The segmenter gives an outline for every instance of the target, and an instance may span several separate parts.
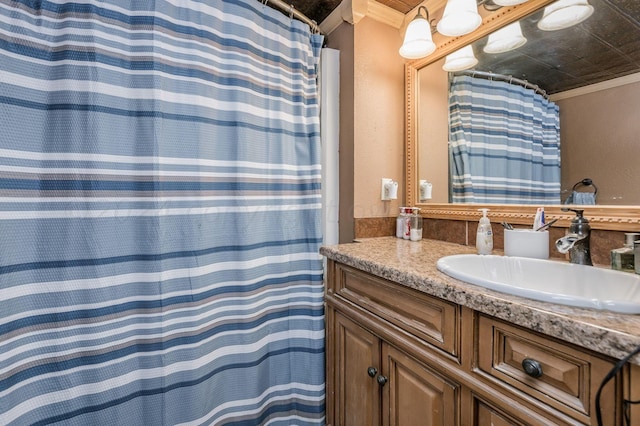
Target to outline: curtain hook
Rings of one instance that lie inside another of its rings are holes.
[[[289,14],[290,19],[293,19],[294,15],[294,5],[292,4],[290,4],[290,16]]]
[[[262,2],[263,6],[267,6],[268,0],[262,0]]]

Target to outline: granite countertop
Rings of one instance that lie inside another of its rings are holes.
[[[424,240],[416,242],[389,237],[361,239],[353,243],[321,247],[320,253],[328,258],[420,291],[470,308],[478,311],[615,358],[623,358],[640,345],[640,315],[621,314],[593,309],[579,308],[532,300],[491,290],[452,278],[437,270],[436,263],[440,257],[456,254],[475,253],[475,248],[436,240]],[[640,366],[640,355],[630,361]]]

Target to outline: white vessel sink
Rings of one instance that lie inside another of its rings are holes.
[[[442,257],[438,260],[437,267],[440,271],[454,278],[473,284],[501,292],[547,302],[623,313],[640,314],[640,275],[590,266],[577,265],[565,262],[527,258],[490,255],[486,256],[465,254]]]

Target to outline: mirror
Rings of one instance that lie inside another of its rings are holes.
[[[526,62],[509,54],[485,68],[480,68],[485,60],[482,56],[498,56],[482,54],[483,39],[495,29],[525,17],[530,20],[541,13],[543,7],[554,1],[531,0],[518,6],[502,8],[496,11],[486,13],[481,28],[472,34],[454,39],[434,36],[438,49],[431,57],[407,63],[406,70],[407,106],[407,203],[419,206],[426,217],[466,220],[477,219],[481,205],[448,204],[448,110],[447,106],[448,78],[442,66],[446,55],[470,43],[474,43],[474,49],[480,62],[474,69],[500,72],[537,83],[534,77],[546,69],[540,66],[533,76],[517,69],[517,65]],[[601,135],[608,142],[586,149],[581,143],[586,137],[578,133],[574,138],[574,153],[565,158],[565,154],[570,153],[570,136],[562,133],[562,200],[566,197],[574,185],[583,178],[590,177],[585,170],[608,170],[614,184],[606,183],[606,191],[600,182],[597,206],[585,206],[594,228],[618,230],[639,230],[640,192],[634,188],[640,174],[640,167],[635,167],[634,147],[628,144],[611,150],[611,144],[620,139],[620,126],[610,129],[611,117],[601,113],[598,118],[608,126]],[[589,100],[594,94],[584,95],[580,98],[562,97],[572,92],[565,92],[556,102],[561,108],[561,132],[568,131],[573,126],[562,124],[563,114],[575,117],[573,127],[580,129],[580,118],[596,105]],[[488,205],[494,218],[517,223],[531,223],[536,206],[499,205]],[[570,74],[570,65],[562,65],[561,59],[578,58],[580,54],[575,47],[555,56],[551,51],[538,51],[538,58],[557,60],[558,66],[545,72],[557,74],[552,77],[553,84],[549,91],[565,90],[558,85],[562,76]],[[611,69],[588,69],[582,64],[573,64],[582,74],[583,80],[588,74],[590,81],[603,81],[611,78]],[[432,199],[420,202],[419,179],[428,179],[432,184]],[[598,152],[595,156],[615,159],[617,165],[610,167],[594,165],[594,159],[585,156],[593,151]],[[544,206],[547,212],[568,222],[574,213],[563,213],[560,206]],[[620,101],[626,92],[623,90],[612,96],[612,101],[628,106],[627,101],[637,103],[629,110],[637,112],[639,104],[631,96],[625,101]],[[632,63],[623,73],[630,74],[637,71],[638,63]],[[616,61],[605,55],[602,61],[610,68]],[[568,105],[573,102],[584,110],[572,113]],[[636,125],[635,120],[626,118],[620,121],[626,126]],[[523,31],[529,40],[532,36],[523,24]],[[628,166],[620,167],[625,158],[629,158]],[[563,88],[574,88],[585,83],[579,81],[576,85]],[[612,28],[607,29],[625,32],[625,28]],[[630,189],[628,193],[615,188]],[[551,45],[547,39],[542,45]],[[433,107],[438,103],[442,104],[440,108]],[[632,4],[628,0],[616,0]],[[591,0],[598,3],[605,0]]]

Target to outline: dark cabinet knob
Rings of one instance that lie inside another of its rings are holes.
[[[377,369],[374,367],[369,367],[367,370],[367,374],[371,377],[374,378],[377,373]]]
[[[387,377],[382,375],[378,375],[377,377],[377,381],[380,386],[384,386],[388,381],[388,379]]]
[[[522,362],[522,366],[526,374],[532,377],[537,378],[542,376],[543,372],[541,364],[537,361],[529,358],[525,358]]]

